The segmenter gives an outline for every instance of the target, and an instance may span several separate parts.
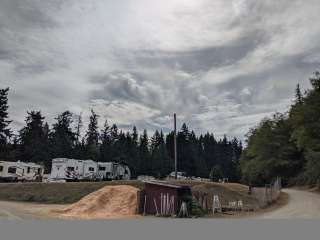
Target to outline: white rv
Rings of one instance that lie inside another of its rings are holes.
[[[19,162],[14,162],[0,161],[0,180],[3,181],[41,181],[44,171],[44,167],[40,165],[33,163],[29,163],[18,161]]]
[[[130,180],[131,176],[131,173],[129,167],[126,165],[121,164],[117,164],[116,173],[116,179],[125,180]]]
[[[125,165],[120,164],[111,162],[96,162],[92,160],[81,160],[61,158],[57,158],[52,160],[52,167],[50,177],[50,181],[58,181],[62,180],[71,181],[96,180],[105,180],[122,179],[127,180],[131,177],[130,173],[130,169]]]
[[[112,162],[98,162],[98,175],[100,180],[110,180],[115,179],[116,175],[116,165]]]
[[[52,167],[50,177],[50,179],[55,180],[63,180],[63,179],[68,181],[85,180],[85,179],[90,180],[94,180],[96,177],[97,168],[97,163],[91,160],[79,160],[63,158],[52,159]]]

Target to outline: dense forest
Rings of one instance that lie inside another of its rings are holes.
[[[287,113],[276,113],[271,119],[265,119],[255,128],[251,129],[248,135],[247,142],[247,146],[243,153],[240,161],[243,178],[246,182],[257,185],[267,183],[273,180],[276,176],[281,176],[285,184],[319,184],[320,176],[320,73],[316,72],[310,80],[312,88],[302,93],[299,85],[297,85],[294,102]]]
[[[145,129],[140,135],[135,126],[130,133],[119,130],[116,124],[110,126],[106,120],[103,129],[98,128],[99,117],[92,109],[89,123],[85,130],[85,136],[81,134],[83,127],[81,116],[77,118],[71,112],[66,111],[58,115],[51,128],[40,111],[29,111],[25,119],[25,126],[14,135],[10,127],[10,122],[8,112],[8,99],[9,89],[0,89],[0,160],[34,162],[43,164],[49,173],[52,158],[60,158],[91,159],[97,161],[106,162],[111,161],[127,163],[135,176],[142,175],[152,175],[156,177],[163,177],[172,172],[174,165],[173,147],[174,135],[172,131],[165,135],[162,131],[156,131],[150,138]],[[242,142],[235,138],[229,140],[226,136],[222,139],[215,139],[214,135],[210,133],[198,136],[184,124],[177,135],[178,155],[178,170],[186,172],[189,176],[210,177],[216,180],[225,177],[237,182],[240,178],[240,167],[239,162],[242,150]]]

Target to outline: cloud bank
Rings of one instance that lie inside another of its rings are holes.
[[[266,1],[244,0],[165,0],[161,1],[137,0],[100,1],[74,0],[3,0],[0,4],[0,87],[10,87],[10,116],[14,120],[13,127],[18,130],[22,125],[27,110],[40,109],[51,124],[57,114],[67,109],[77,114],[82,112],[86,121],[91,107],[99,114],[101,126],[105,118],[126,130],[135,125],[140,129],[162,129],[168,132],[172,127],[172,113],[177,111],[179,123],[186,122],[199,133],[211,131],[220,137],[224,134],[243,138],[247,131],[262,119],[276,111],[285,111],[291,102],[295,85],[299,82],[304,88],[308,88],[308,78],[320,65],[320,25],[320,3],[316,0],[274,0]]]

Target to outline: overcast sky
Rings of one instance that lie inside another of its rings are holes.
[[[14,121],[12,125],[15,129],[22,128],[27,110],[41,110],[51,124],[58,113],[68,109],[77,114],[83,112],[85,122],[91,107],[100,115],[101,126],[107,117],[110,124],[116,123],[125,130],[135,125],[140,129],[162,129],[167,132],[172,126],[172,112],[178,112],[179,124],[185,122],[198,133],[212,131],[218,136],[225,134],[243,138],[247,131],[265,117],[276,111],[285,111],[292,101],[295,85],[299,82],[304,88],[308,88],[308,77],[319,68],[320,56],[320,0],[164,0],[158,1],[139,0],[0,0],[0,87],[10,87],[10,116]]]

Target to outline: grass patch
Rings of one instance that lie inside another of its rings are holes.
[[[173,181],[179,184],[191,186],[192,194],[195,195],[198,193],[205,194],[209,197],[209,204],[212,204],[212,199],[213,195],[218,195],[220,202],[222,206],[228,206],[230,201],[237,201],[242,200],[245,206],[249,206],[253,208],[257,208],[258,204],[257,200],[252,196],[248,194],[248,186],[236,183],[215,183],[211,182],[189,181],[186,180],[182,181]]]
[[[81,182],[59,183],[0,183],[0,200],[7,201],[19,201],[40,203],[53,204],[68,204],[73,203],[79,201],[83,197],[105,186],[114,185],[128,185],[142,189],[144,188],[144,183],[140,181],[112,181],[108,182]]]

